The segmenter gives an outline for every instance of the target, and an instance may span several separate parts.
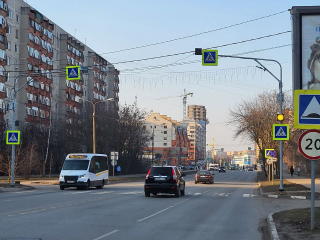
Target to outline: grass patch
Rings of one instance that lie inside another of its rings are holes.
[[[272,181],[269,182],[263,171],[259,171],[257,175],[257,180],[260,182],[261,188],[264,193],[269,192],[267,193],[276,192],[279,194],[288,194],[285,192],[291,192],[306,191],[310,191],[310,188],[306,187],[302,185],[296,184],[286,180],[287,179],[283,179],[283,186],[285,190],[286,191],[279,191],[280,179],[274,179],[274,183],[272,186]]]
[[[320,208],[315,208],[315,229],[311,230],[311,208],[304,208],[302,209],[296,209],[279,212],[274,214],[273,217],[280,239],[320,239]]]

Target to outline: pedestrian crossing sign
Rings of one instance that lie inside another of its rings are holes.
[[[80,66],[67,66],[66,69],[66,79],[69,80],[80,80]]]
[[[273,124],[273,140],[289,140],[289,124]]]
[[[7,131],[6,138],[6,144],[9,145],[19,145],[20,143],[20,131]]]
[[[205,66],[217,66],[218,64],[218,50],[202,50],[202,65]]]

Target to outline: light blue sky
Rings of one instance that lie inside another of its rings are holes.
[[[291,44],[291,32],[259,40],[223,47],[219,47],[223,45],[279,33],[291,30],[291,16],[288,10],[295,6],[310,6],[319,5],[319,0],[305,0],[301,1],[291,0],[271,0],[267,1],[253,0],[240,1],[236,0],[216,1],[211,0],[201,1],[179,0],[175,1],[169,0],[155,1],[139,0],[133,1],[129,0],[61,1],[27,0],[28,3],[54,22],[99,53],[109,61],[115,63],[115,67],[120,70],[120,104],[133,103],[136,95],[139,108],[161,113],[179,121],[182,119],[183,106],[181,97],[155,100],[159,98],[182,95],[184,87],[188,92],[193,92],[193,97],[188,97],[187,104],[205,105],[210,123],[207,128],[207,142],[211,144],[211,138],[215,138],[216,149],[223,147],[227,150],[244,150],[249,146],[253,147],[252,143],[233,138],[234,131],[232,127],[225,124],[229,116],[229,109],[239,102],[253,98],[264,91],[278,90],[278,82],[269,74],[258,69],[255,62],[250,60],[227,59],[219,58],[219,66],[201,66],[201,56],[196,56],[191,53],[158,59],[139,62],[116,64],[120,62],[184,52],[194,51],[196,47],[205,48],[217,47],[220,54],[229,55],[270,48],[275,49],[245,54],[240,56],[275,59],[280,62],[283,68],[283,81],[285,93],[291,94],[292,82],[292,63],[291,46],[275,48],[281,46]],[[217,30],[206,34],[158,45],[115,53],[101,54],[114,51],[146,45],[191,35],[212,30]],[[165,64],[188,62],[197,60],[200,62],[148,70],[133,71],[133,69]],[[275,75],[279,77],[279,69],[277,65],[264,62],[265,66]],[[251,22],[244,22],[274,14],[279,12],[283,13]]]

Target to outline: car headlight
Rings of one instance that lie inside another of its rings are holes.
[[[64,178],[64,176],[62,175],[60,175],[60,178]]]
[[[79,178],[85,178],[86,176],[86,174],[82,174],[84,175],[80,175]]]

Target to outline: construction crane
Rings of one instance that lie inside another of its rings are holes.
[[[157,100],[172,98],[179,97],[183,97],[183,119],[186,119],[187,118],[186,113],[187,95],[188,96],[189,94],[192,98],[193,94],[194,93],[188,93],[187,94],[186,89],[184,89],[184,94],[176,96],[165,97],[156,99]]]

